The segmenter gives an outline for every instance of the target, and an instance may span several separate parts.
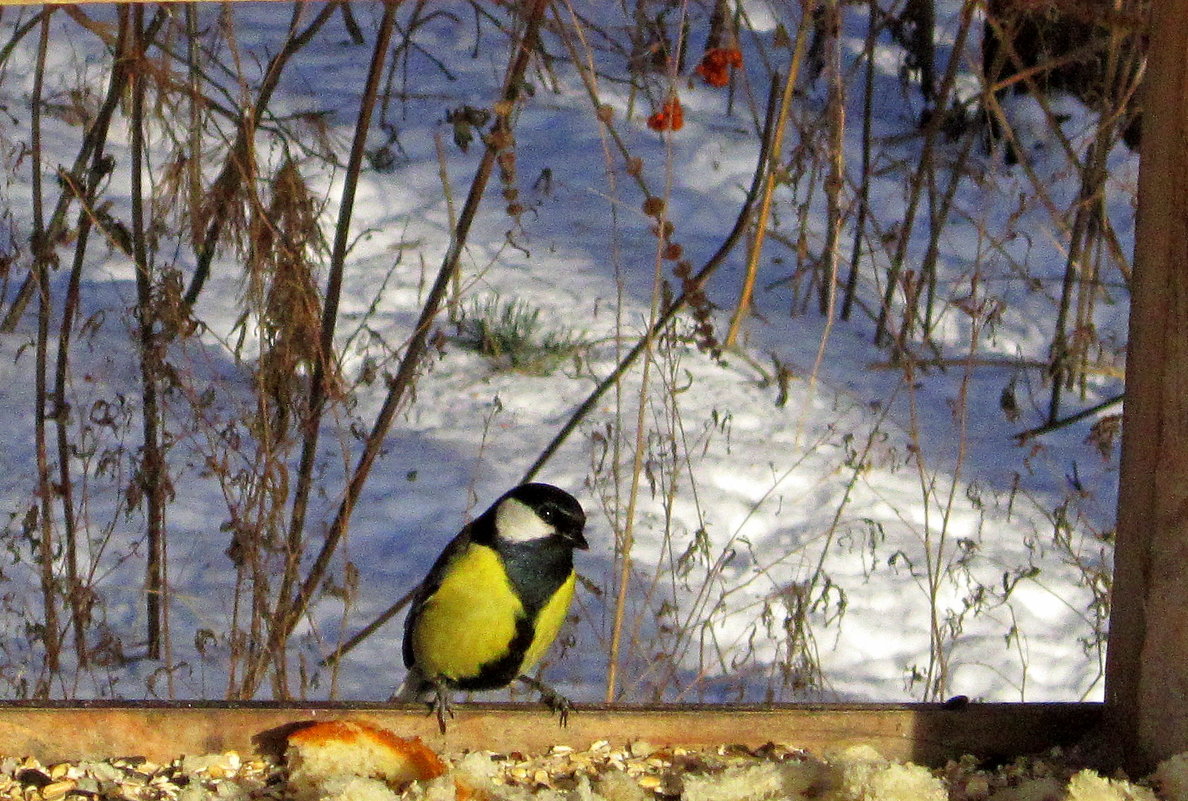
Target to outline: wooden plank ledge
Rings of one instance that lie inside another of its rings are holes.
[[[46,764],[79,759],[137,755],[161,762],[182,755],[235,750],[243,754],[278,753],[286,735],[303,723],[344,718],[368,721],[406,737],[417,736],[442,753],[476,750],[539,752],[561,743],[581,750],[602,739],[618,744],[641,738],[655,745],[703,746],[734,743],[755,746],[774,741],[818,754],[850,745],[869,744],[888,759],[935,765],[966,753],[991,758],[1033,753],[1079,740],[1101,722],[1103,705],[1092,703],[1011,703],[969,704],[956,710],[938,704],[625,707],[581,706],[561,729],[555,716],[536,704],[459,704],[444,736],[423,706],[336,702],[299,705],[262,702],[103,702],[0,702],[0,755],[33,756]]]

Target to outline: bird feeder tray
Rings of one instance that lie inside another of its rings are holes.
[[[278,755],[287,734],[312,721],[354,719],[385,728],[403,737],[420,737],[429,747],[444,753],[483,750],[532,753],[563,745],[582,750],[599,741],[697,747],[726,744],[756,747],[772,742],[818,753],[858,745],[869,745],[886,758],[936,766],[967,753],[986,758],[1017,756],[1075,743],[1102,721],[1102,705],[1093,703],[881,704],[744,706],[722,705],[684,705],[667,707],[579,706],[562,729],[556,716],[540,706],[527,704],[458,704],[444,735],[422,705],[363,703],[284,704],[267,702],[4,702],[0,703],[0,755],[31,756],[45,763],[136,755],[161,762],[181,755],[236,751],[242,754]]]

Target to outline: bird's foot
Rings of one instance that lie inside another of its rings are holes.
[[[520,675],[518,680],[535,690],[540,694],[541,701],[553,712],[559,715],[559,725],[566,728],[570,712],[576,711],[574,704],[567,698],[543,682],[526,675]]]
[[[454,714],[450,701],[448,689],[443,683],[434,683],[434,694],[429,704],[430,710],[430,714],[436,713],[440,733],[444,735],[447,729],[446,720],[446,716],[452,719]]]

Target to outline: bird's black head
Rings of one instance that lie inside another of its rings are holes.
[[[495,529],[498,537],[508,542],[527,542],[556,536],[574,548],[587,549],[588,544],[583,534],[586,517],[581,505],[573,496],[554,486],[543,483],[527,483],[519,486],[506,493],[493,506]]]

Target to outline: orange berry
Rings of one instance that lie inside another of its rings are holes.
[[[696,74],[700,76],[711,86],[720,87],[728,85],[730,76],[730,69],[740,67],[742,63],[742,54],[737,48],[711,48],[705,52],[701,61],[695,69]]]
[[[650,129],[658,131],[671,130],[680,130],[683,126],[683,110],[678,98],[672,94],[665,102],[661,109],[648,118],[647,124]]]

